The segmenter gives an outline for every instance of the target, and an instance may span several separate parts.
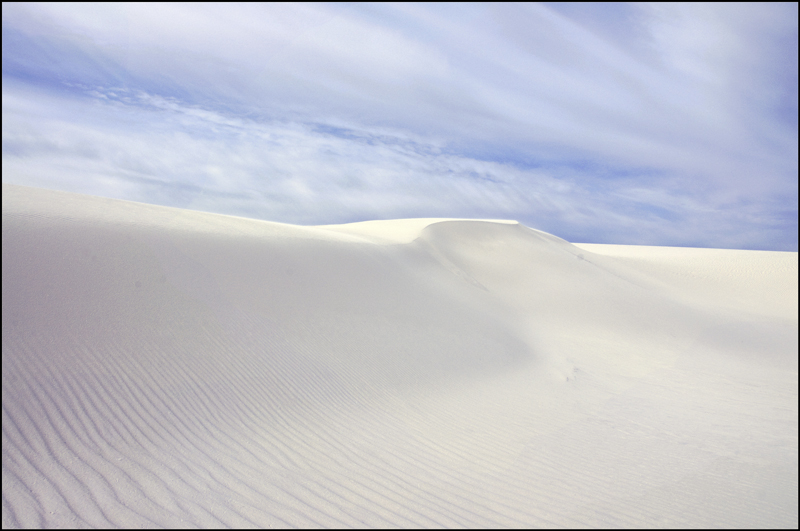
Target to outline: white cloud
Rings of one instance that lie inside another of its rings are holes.
[[[5,181],[12,175],[43,181],[66,180],[78,191],[304,223],[421,215],[515,217],[560,235],[626,241],[758,246],[754,239],[735,241],[736,223],[761,224],[771,242],[783,230],[783,246],[796,245],[797,109],[797,7],[789,5],[653,4],[549,5],[323,4],[84,4],[4,4],[3,119]],[[686,233],[702,219],[713,238]],[[725,209],[749,203],[747,219]]]

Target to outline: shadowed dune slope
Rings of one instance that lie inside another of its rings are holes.
[[[331,226],[302,227],[3,184],[2,433],[3,527],[480,527],[583,526],[606,527],[797,527],[797,253],[572,244],[511,221],[434,219],[380,221]]]

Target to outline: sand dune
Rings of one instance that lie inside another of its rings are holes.
[[[301,227],[3,184],[2,433],[3,527],[554,527],[798,527],[798,253],[573,244],[514,222],[437,219],[382,221],[333,226]]]

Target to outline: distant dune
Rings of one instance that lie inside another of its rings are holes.
[[[433,219],[381,221],[332,226],[304,227],[3,184],[2,241],[2,527],[798,527],[798,253],[575,244],[510,221]]]

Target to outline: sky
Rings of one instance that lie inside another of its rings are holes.
[[[798,8],[796,3],[672,4],[579,3],[499,4],[230,4],[19,4],[2,3],[2,182],[303,225],[420,217],[510,219],[574,242],[798,251]]]

